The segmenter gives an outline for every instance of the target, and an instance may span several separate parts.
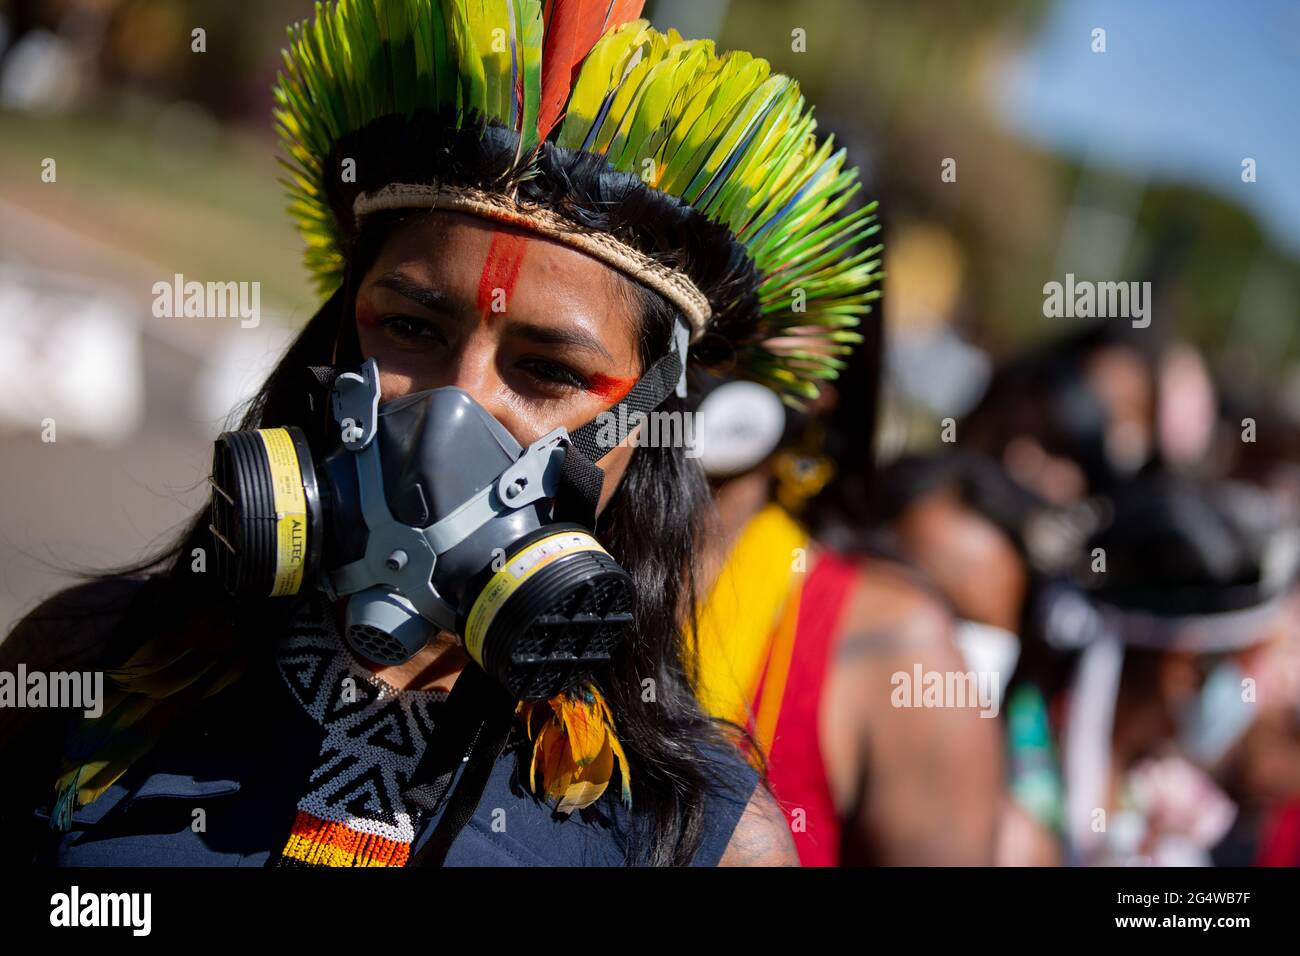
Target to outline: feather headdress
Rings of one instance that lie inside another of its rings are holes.
[[[747,332],[733,343],[737,373],[764,383],[792,402],[817,396],[817,381],[835,378],[858,335],[854,329],[876,298],[880,248],[864,242],[877,231],[873,203],[850,209],[859,185],[856,169],[844,169],[845,151],[815,137],[816,124],[795,79],[771,71],[767,61],[740,50],[718,54],[711,39],[685,40],[674,29],[662,34],[639,17],[641,0],[339,0],[317,5],[314,19],[290,28],[290,44],[275,92],[277,128],[288,154],[290,209],[307,243],[306,260],[323,296],[337,288],[344,276],[348,235],[358,223],[337,208],[336,144],[384,119],[430,111],[461,127],[500,125],[517,137],[514,168],[502,184],[526,179],[541,150],[557,147],[597,154],[609,165],[686,204],[740,245],[753,266]],[[364,195],[358,208],[393,208],[392,189],[383,197]],[[714,302],[695,330],[694,340],[709,331],[708,316],[724,310]]]

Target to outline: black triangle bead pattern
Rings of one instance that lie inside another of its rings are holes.
[[[303,603],[276,649],[277,667],[294,698],[324,731],[316,770],[311,774],[309,791],[299,800],[298,809],[325,821],[338,822],[356,831],[407,843],[413,842],[416,809],[407,805],[401,796],[422,757],[447,693],[443,691],[411,691],[395,689],[364,667],[341,639],[333,618],[333,609],[323,597],[316,596]]]

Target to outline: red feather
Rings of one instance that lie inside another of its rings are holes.
[[[607,17],[605,26],[606,30],[616,27],[640,16],[644,5],[644,0],[613,0],[610,6],[610,11]]]
[[[541,90],[538,123],[538,141],[544,140],[558,122],[571,91],[573,82],[587,54],[604,33],[639,16],[645,0],[546,0],[544,7],[544,31]]]

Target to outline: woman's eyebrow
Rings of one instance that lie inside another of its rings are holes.
[[[510,322],[506,328],[507,334],[538,344],[547,345],[557,345],[580,349],[598,354],[611,363],[615,361],[598,337],[580,328],[539,325],[521,321]]]
[[[522,321],[508,323],[506,330],[509,335],[542,345],[556,345],[593,352],[613,364],[613,357],[597,336],[580,328],[543,325]],[[469,306],[442,289],[420,284],[401,271],[396,270],[382,275],[373,282],[374,286],[390,290],[429,310],[446,312],[467,311]]]
[[[455,300],[440,288],[419,284],[400,271],[394,271],[382,275],[374,281],[374,286],[388,289],[431,311],[452,311],[456,306]]]

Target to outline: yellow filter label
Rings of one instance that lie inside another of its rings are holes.
[[[270,596],[276,597],[296,594],[301,587],[306,557],[307,514],[305,493],[298,458],[291,436],[285,428],[258,430],[266,450],[272,481],[276,519],[277,554],[273,587]]]
[[[465,638],[466,649],[473,659],[483,667],[482,647],[492,621],[511,595],[533,575],[554,561],[571,554],[587,551],[606,552],[596,539],[586,532],[567,530],[538,540],[516,555],[501,569],[492,576],[472,608],[467,620]]]

